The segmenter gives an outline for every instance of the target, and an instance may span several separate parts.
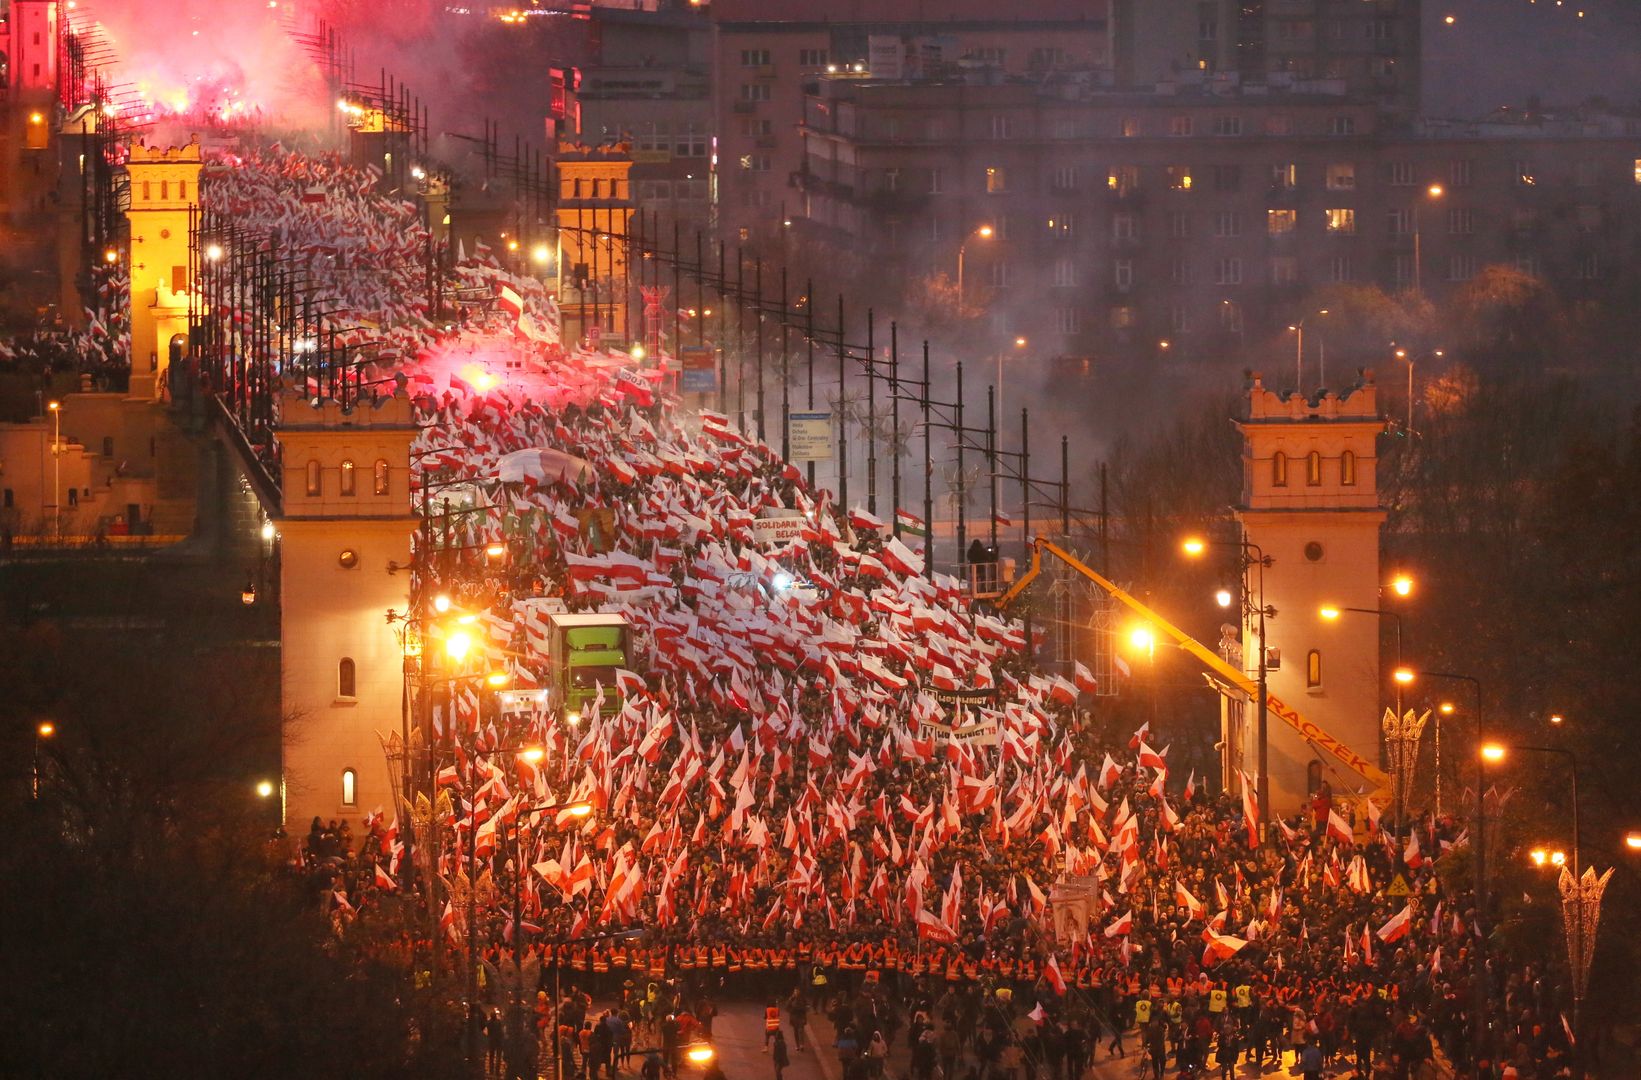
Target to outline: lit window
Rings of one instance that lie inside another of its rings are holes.
[[[1004,169],[1000,167],[986,167],[985,174],[986,193],[991,194],[997,194],[1006,192],[1006,174]]]
[[[1271,464],[1271,482],[1274,487],[1287,487],[1288,459],[1284,452],[1278,451],[1272,455]]]
[[[1306,462],[1306,480],[1307,486],[1320,486],[1322,479],[1321,454],[1314,450],[1307,455]]]
[[[322,471],[320,463],[316,460],[310,460],[306,467],[306,494],[311,497],[319,497],[322,493]]]
[[[350,768],[342,770],[342,805],[350,807],[357,806],[358,802],[357,781],[356,771]]]
[[[1285,210],[1267,210],[1267,217],[1268,234],[1272,236],[1285,235],[1294,232],[1297,222],[1297,211],[1290,209]]]
[[[1322,684],[1322,663],[1319,650],[1309,650],[1307,657],[1306,684],[1308,688],[1320,688]]]
[[[1167,179],[1169,188],[1173,190],[1187,191],[1192,188],[1193,181],[1190,166],[1169,166],[1166,171]]]
[[[1340,461],[1340,482],[1342,486],[1354,486],[1356,482],[1356,457],[1354,452],[1347,450],[1342,453]]]
[[[1332,208],[1325,211],[1327,222],[1327,233],[1335,235],[1355,235],[1355,210],[1350,208]]]
[[[374,465],[374,494],[379,495],[389,495],[389,467],[387,461],[379,459]]]
[[[356,698],[356,664],[351,658],[344,658],[339,661],[338,668],[338,696],[344,698]]]
[[[1641,185],[1641,158],[1634,159],[1634,179],[1636,184]]]
[[[340,467],[340,481],[339,486],[340,494],[344,496],[352,496],[356,494],[355,477],[355,466],[351,460],[344,460]]]

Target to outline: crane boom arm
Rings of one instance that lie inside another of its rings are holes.
[[[1016,599],[1041,572],[1042,555],[1046,551],[1095,584],[1195,657],[1211,671],[1258,703],[1259,684],[1149,607],[1085,564],[1074,555],[1051,541],[1039,537],[1034,539],[1030,568],[998,600],[998,607],[1005,607]],[[1267,710],[1288,725],[1303,739],[1379,789],[1389,788],[1391,778],[1375,764],[1302,715],[1299,711],[1266,691]]]

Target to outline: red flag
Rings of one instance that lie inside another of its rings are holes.
[[[1044,969],[1044,976],[1053,987],[1058,995],[1063,996],[1067,993],[1067,985],[1059,969],[1056,956],[1051,955]]]
[[[1410,929],[1412,917],[1412,906],[1410,902],[1403,910],[1393,917],[1376,932],[1380,940],[1388,944],[1396,941],[1407,935]]]
[[[398,887],[396,883],[390,875],[382,868],[380,864],[375,864],[375,881],[376,887],[390,891],[396,891]]]
[[[1328,815],[1326,832],[1329,837],[1333,838],[1342,845],[1351,845],[1355,842],[1349,824],[1336,811],[1330,808]]]
[[[918,912],[917,919],[918,936],[922,940],[928,940],[944,943],[952,943],[956,941],[956,934],[931,912],[925,909]]]

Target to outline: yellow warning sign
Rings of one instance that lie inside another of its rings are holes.
[[[1387,890],[1387,895],[1391,897],[1406,897],[1410,895],[1411,891],[1408,883],[1403,875],[1398,873],[1390,885]]]

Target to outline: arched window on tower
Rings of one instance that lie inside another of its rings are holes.
[[[352,699],[356,697],[356,668],[355,661],[350,658],[344,658],[339,661],[337,692],[339,698]]]
[[[378,459],[374,467],[374,482],[373,489],[375,495],[384,496],[389,494],[389,466],[386,460]]]
[[[356,770],[349,768],[342,770],[342,805],[352,807],[358,805],[357,777]]]
[[[320,462],[315,459],[309,459],[306,468],[306,494],[311,497],[319,497],[322,493],[322,468]]]
[[[1273,454],[1271,461],[1271,482],[1274,487],[1287,487],[1288,460],[1285,453],[1278,451]]]
[[[351,460],[344,460],[340,467],[340,481],[339,486],[340,494],[344,496],[352,496],[356,494],[355,466]]]
[[[1308,689],[1319,689],[1322,685],[1322,659],[1319,650],[1312,649],[1307,654],[1306,683]]]
[[[1341,453],[1340,464],[1340,481],[1342,486],[1354,486],[1356,482],[1356,457],[1353,451],[1346,450]]]
[[[1321,455],[1319,451],[1313,450],[1306,457],[1306,486],[1320,486],[1322,479]]]

